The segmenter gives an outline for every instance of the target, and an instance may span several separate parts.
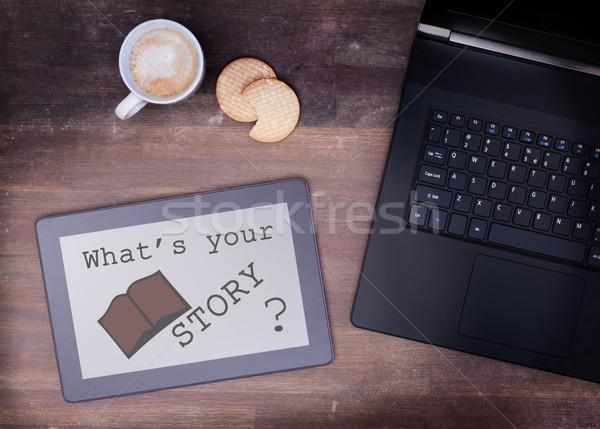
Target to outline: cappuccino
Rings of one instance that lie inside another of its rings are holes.
[[[182,93],[193,83],[198,71],[199,58],[193,44],[181,33],[175,30],[167,28],[157,28],[144,34],[135,42],[129,58],[129,66],[131,74],[135,82],[143,91],[152,96],[163,98],[168,98],[176,96]]]

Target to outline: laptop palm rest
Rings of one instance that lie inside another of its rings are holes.
[[[484,255],[478,255],[475,259],[459,326],[460,334],[505,345],[562,358],[568,356],[585,286],[584,279],[571,275]]]

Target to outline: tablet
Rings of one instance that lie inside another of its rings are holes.
[[[81,401],[327,364],[334,359],[307,185],[301,178],[41,218],[36,223],[36,233],[63,396],[69,402]]]

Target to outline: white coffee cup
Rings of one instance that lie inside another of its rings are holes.
[[[199,43],[193,34],[185,27],[173,21],[162,19],[155,19],[143,23],[134,28],[126,37],[121,47],[119,57],[119,67],[122,78],[124,82],[131,92],[115,109],[115,113],[119,118],[124,120],[129,118],[135,114],[148,103],[163,104],[171,104],[176,103],[185,99],[192,95],[199,87],[204,77],[205,71],[205,61],[203,52]],[[149,94],[140,88],[132,76],[130,68],[130,55],[135,44],[141,36],[153,30],[162,28],[174,30],[186,37],[196,51],[198,58],[198,67],[194,78],[191,84],[181,92],[171,97],[160,97]]]

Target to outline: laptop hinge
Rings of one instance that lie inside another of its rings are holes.
[[[447,29],[427,24],[419,23],[417,31],[420,34],[428,38],[440,41],[447,42],[449,41],[451,33],[449,29]]]
[[[600,67],[576,61],[558,57],[510,45],[497,42],[487,39],[467,35],[452,31],[447,40],[448,42],[468,47],[473,47],[481,49],[527,60],[577,71],[597,76],[600,76]]]

